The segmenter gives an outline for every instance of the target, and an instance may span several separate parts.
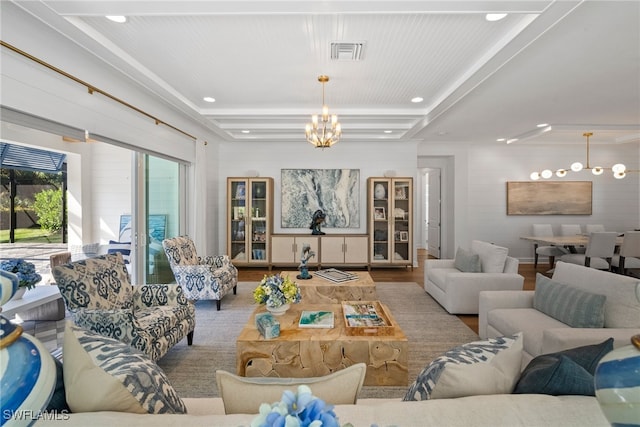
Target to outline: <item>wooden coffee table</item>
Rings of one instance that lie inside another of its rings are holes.
[[[280,324],[280,337],[266,341],[256,329],[254,321],[255,315],[266,311],[264,306],[259,306],[253,313],[237,339],[236,346],[236,366],[238,375],[250,377],[290,377],[299,378],[323,376],[361,362],[368,365],[364,384],[375,386],[408,386],[408,343],[407,338],[385,305],[385,310],[395,328],[394,333],[386,336],[348,336],[340,304],[307,304],[303,303],[293,304],[285,314],[276,318]],[[297,327],[302,310],[333,310],[335,327],[331,329],[301,329]]]
[[[332,282],[319,276],[312,271],[310,271],[312,278],[307,280],[297,279],[298,271],[282,271],[281,275],[286,276],[295,281],[300,287],[302,299],[303,303],[340,303],[343,301],[378,300],[375,284],[369,272],[365,271],[349,271],[358,276],[357,280],[339,283]]]

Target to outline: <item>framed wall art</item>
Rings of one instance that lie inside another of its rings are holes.
[[[323,227],[330,228],[360,228],[360,202],[359,198],[360,182],[360,169],[281,169],[281,224],[282,228],[309,228],[314,212],[319,209],[325,213],[326,217]]]
[[[507,215],[592,215],[592,181],[551,181],[549,182],[507,182]]]
[[[166,235],[166,231],[167,215],[149,215],[148,220],[149,236],[152,241],[162,242]],[[131,242],[131,215],[120,215],[119,234],[119,242]]]

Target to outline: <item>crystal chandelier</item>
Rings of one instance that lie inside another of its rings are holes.
[[[586,132],[582,135],[586,138],[586,165],[584,165],[580,162],[575,162],[568,168],[564,168],[558,169],[555,173],[557,177],[562,178],[566,176],[569,171],[578,172],[582,170],[590,170],[595,175],[602,175],[605,169],[609,169],[612,171],[614,178],[621,179],[625,177],[628,172],[637,172],[635,171],[627,170],[625,165],[620,163],[616,164],[609,168],[608,167],[596,166],[592,167],[590,164],[590,151],[589,138],[594,134],[591,132]],[[531,173],[530,178],[533,180],[538,180],[541,178],[548,179],[553,176],[553,172],[549,169],[546,169],[540,172],[535,172]]]
[[[319,116],[315,114],[312,117],[312,121],[306,125],[305,133],[307,141],[317,148],[322,148],[329,147],[338,142],[341,136],[341,126],[336,115],[329,116],[328,106],[325,103],[325,96],[324,91],[325,83],[329,82],[329,77],[325,75],[319,75],[318,80],[322,85],[322,110],[319,123]]]

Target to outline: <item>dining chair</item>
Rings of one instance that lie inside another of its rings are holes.
[[[626,275],[630,273],[629,270],[634,269],[640,269],[640,231],[626,231],[624,235],[623,241],[620,247],[620,252],[612,258],[611,264],[613,269],[620,274]]]
[[[561,261],[585,266],[601,270],[610,270],[612,258],[613,258],[616,244],[617,232],[593,232],[589,237],[585,253],[583,254],[574,254],[574,253],[563,255],[560,259]]]
[[[564,255],[568,253],[568,251],[561,247],[549,245],[550,246],[541,246],[537,243],[534,243],[534,268],[537,268],[538,259],[540,255],[549,257],[549,264],[550,268],[553,268],[555,261],[555,257]],[[549,237],[554,236],[553,229],[551,224],[533,224],[533,237]]]
[[[561,224],[560,228],[560,232],[561,236],[573,236],[582,234],[581,226],[578,224]],[[574,254],[583,253],[585,252],[585,248],[581,247],[577,249],[574,245],[564,246],[570,253]]]
[[[590,234],[594,232],[604,232],[606,231],[604,225],[600,224],[588,224],[585,226],[585,230],[586,234]]]

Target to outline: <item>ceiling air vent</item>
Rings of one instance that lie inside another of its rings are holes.
[[[358,61],[362,59],[363,52],[365,44],[361,42],[331,42],[331,60],[352,61]]]

